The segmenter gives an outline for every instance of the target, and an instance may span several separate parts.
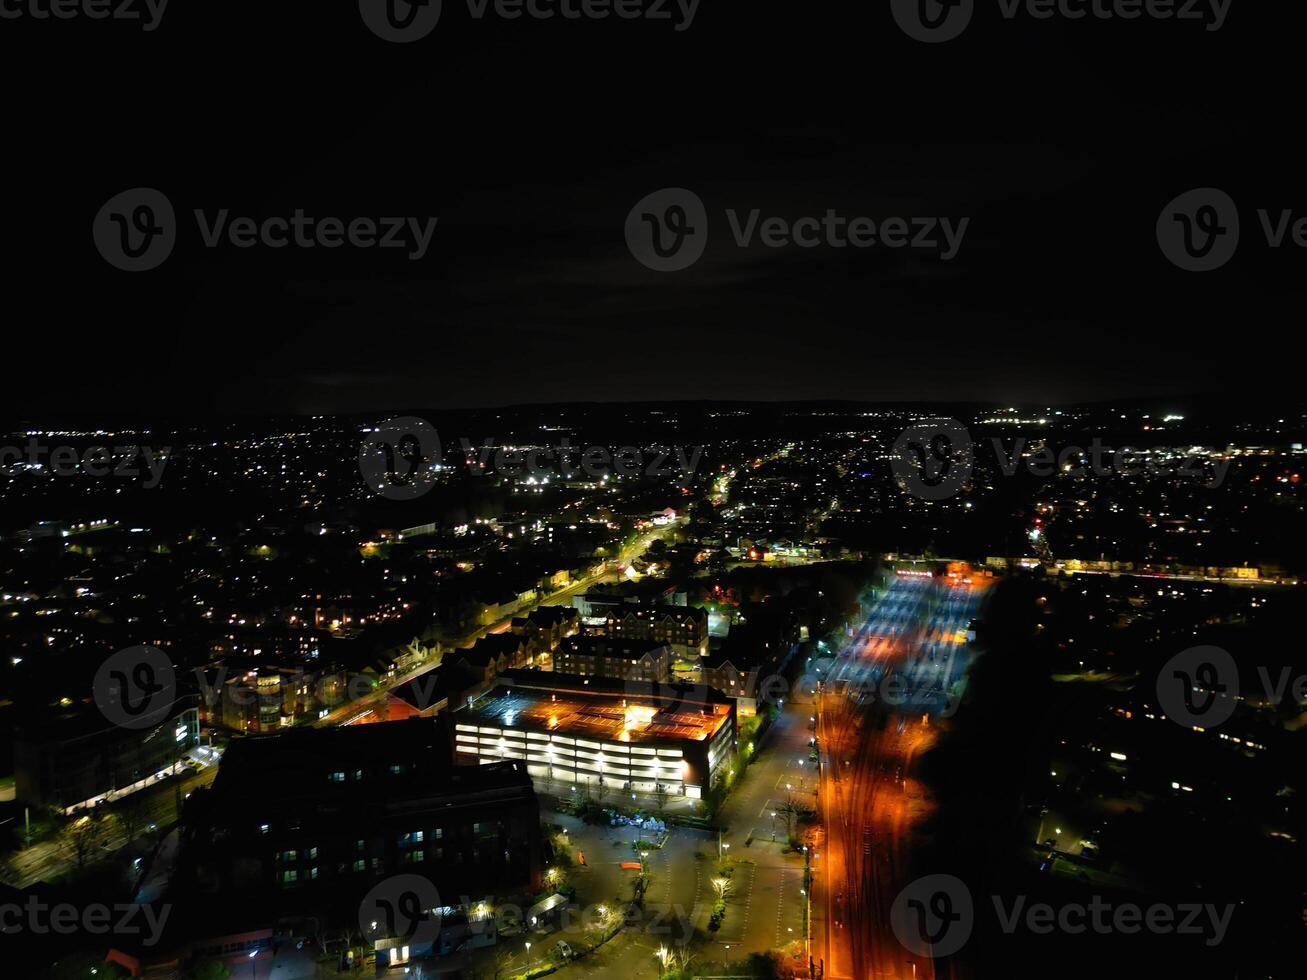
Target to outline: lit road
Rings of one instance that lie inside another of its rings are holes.
[[[60,834],[17,850],[10,857],[0,876],[6,883],[18,888],[26,888],[40,881],[53,879],[78,870],[76,849],[65,835]],[[178,819],[178,799],[212,783],[218,770],[218,766],[206,766],[199,774],[184,770],[178,777],[140,791],[143,795],[139,820],[138,841],[154,839],[148,825],[167,827]],[[129,843],[118,822],[111,817],[103,821],[103,833],[96,841],[87,859],[88,864],[96,863],[115,854]]]
[[[814,959],[824,959],[826,978],[923,978],[957,974],[925,957],[911,955],[897,940],[889,925],[892,902],[914,875],[910,859],[912,829],[930,804],[911,776],[913,760],[933,739],[932,718],[955,709],[966,664],[966,631],[980,604],[984,588],[955,579],[901,574],[877,602],[861,628],[837,655],[818,664],[823,681],[817,726],[822,748],[821,800],[825,839],[818,851],[815,896],[825,910],[823,935],[814,936]]]

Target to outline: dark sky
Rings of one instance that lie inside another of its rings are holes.
[[[152,33],[125,22],[0,20],[8,182],[5,223],[7,410],[19,413],[327,411],[548,401],[709,398],[978,399],[1043,403],[1203,390],[1223,399],[1256,398],[1294,384],[1307,251],[1265,247],[1255,209],[1307,209],[1302,180],[1300,26],[1280,5],[1234,0],[1221,31],[1186,22],[1002,19],[997,0],[978,0],[973,23],[958,40],[928,46],[905,36],[884,1],[770,3],[704,0],[687,31],[666,22],[472,19],[465,2],[446,0],[439,26],[422,42],[389,45],[364,27],[355,0],[312,3],[175,2]],[[438,216],[430,252],[416,263],[397,250],[202,248],[192,208],[243,215]],[[946,216],[971,219],[960,253],[949,263],[914,250],[734,247],[725,209],[776,215]],[[1166,262],[1153,231],[1162,206],[1186,189],[1217,186],[1238,201],[1244,232],[1238,255],[1222,270],[1194,275]],[[687,271],[657,274],[635,262],[622,237],[626,214],[643,195],[670,185],[693,189],[706,203],[711,231],[705,256]],[[159,269],[133,274],[110,268],[93,246],[91,221],[110,196],[140,185],[163,190],[180,215],[178,247]]]

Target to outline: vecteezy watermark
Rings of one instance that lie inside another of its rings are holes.
[[[165,902],[156,910],[154,906],[129,903],[91,903],[81,906],[65,902],[50,904],[31,894],[22,904],[11,902],[0,905],[0,933],[7,935],[26,933],[38,935],[103,935],[112,934],[116,937],[143,936],[141,943],[148,947],[157,945],[173,907]]]
[[[610,19],[673,22],[675,32],[683,32],[691,27],[701,0],[466,0],[469,17],[478,21],[493,17],[504,20],[532,19],[537,20],[603,20]],[[428,36],[438,23],[442,10],[441,0],[359,0],[360,13],[366,26],[381,39],[396,43],[410,43]]]
[[[1037,21],[1057,19],[1075,21],[1090,18],[1100,20],[1171,20],[1201,23],[1208,32],[1218,31],[1225,22],[1232,0],[996,0],[999,15],[1010,22],[1022,15]],[[903,31],[916,40],[928,43],[938,43],[958,38],[969,26],[975,11],[975,0],[890,0],[892,16]]]
[[[487,438],[478,446],[466,437],[459,440],[464,460],[473,476],[493,475],[545,484],[554,479],[571,480],[583,477],[595,481],[624,477],[679,478],[685,486],[692,480],[703,454],[703,447],[637,447],[573,446],[566,436],[553,446],[504,445]],[[412,417],[394,418],[364,431],[359,454],[359,466],[364,482],[374,494],[393,500],[410,500],[424,495],[435,485],[441,465],[441,442],[435,429],[423,419]]]
[[[1219,945],[1227,935],[1236,907],[1232,904],[1157,902],[1144,906],[1129,901],[1111,902],[1096,894],[1087,902],[1060,903],[1030,902],[1026,895],[990,896],[998,928],[1008,936],[1024,930],[1032,935],[1067,934],[1132,935],[1144,932],[1153,934],[1201,937],[1207,947]],[[962,950],[973,932],[979,912],[971,892],[964,882],[950,875],[935,874],[912,881],[900,892],[891,908],[891,926],[900,944],[912,954],[932,958],[946,957]]]
[[[1174,477],[1194,480],[1210,490],[1222,486],[1233,461],[1194,449],[1187,450],[1165,447],[1113,449],[1094,436],[1087,447],[1078,445],[1052,446],[1042,441],[1035,447],[1025,437],[1014,439],[1010,448],[1000,437],[993,437],[988,441],[998,473],[1010,478],[1021,470],[1037,478],[1131,477],[1145,475],[1158,478]],[[896,480],[906,491],[924,500],[938,501],[956,496],[967,484],[976,460],[976,447],[964,425],[950,418],[911,424],[898,437],[891,452],[891,467]]]
[[[904,948],[917,955],[934,958],[952,955],[962,949],[974,929],[975,915],[971,893],[963,881],[950,875],[936,874],[914,880],[900,892],[891,907],[890,920],[894,934]]]
[[[1199,188],[1180,195],[1166,205],[1159,214],[1156,229],[1159,246],[1165,257],[1179,268],[1195,272],[1213,271],[1227,264],[1235,254],[1241,240],[1241,224],[1239,211],[1233,199],[1223,191],[1213,188]],[[1262,208],[1256,210],[1257,224],[1267,248],[1280,249],[1289,243],[1298,248],[1307,248],[1307,217],[1295,217],[1292,209],[1271,210]]]
[[[127,648],[110,656],[100,665],[93,680],[93,699],[104,717],[115,726],[131,729],[142,729],[156,726],[168,717],[177,699],[176,674],[171,660],[163,651],[154,647],[141,645]]]
[[[686,484],[693,478],[703,454],[703,447],[637,447],[573,446],[565,436],[556,446],[496,446],[488,438],[478,447],[465,438],[460,442],[466,458],[478,474],[495,474],[509,478],[533,479],[539,482],[557,478],[568,480],[581,476],[600,481],[613,477],[680,477]]]
[[[439,939],[443,908],[436,886],[428,879],[418,874],[402,874],[389,877],[376,884],[366,895],[358,908],[358,923],[362,934],[371,942],[382,939],[394,939],[413,944],[431,943]]]
[[[158,487],[172,447],[166,446],[157,451],[149,446],[124,445],[118,446],[93,445],[83,449],[65,445],[52,447],[42,444],[38,436],[30,434],[24,446],[0,446],[0,475],[14,477],[24,474],[48,474],[58,477],[86,476],[96,478],[109,477],[135,479],[147,475],[141,484],[146,490]],[[141,464],[146,468],[143,474]]]
[[[1231,465],[1231,459],[1206,457],[1168,448],[1138,449],[1111,449],[1097,437],[1092,438],[1088,447],[1069,445],[1057,448],[1044,444],[1033,450],[1025,437],[1016,438],[1010,451],[999,437],[990,440],[1000,472],[1011,478],[1022,466],[1032,477],[1047,478],[1061,475],[1073,478],[1114,476],[1125,477],[1146,474],[1157,477],[1174,476],[1193,479],[1209,489],[1220,488]]]
[[[172,204],[164,194],[152,188],[138,187],[117,194],[103,205],[93,223],[93,240],[102,257],[116,268],[131,272],[147,271],[161,265],[171,254],[176,244],[178,225]]]
[[[210,213],[196,208],[193,212],[203,247],[266,248],[334,249],[347,246],[358,249],[405,249],[409,261],[419,261],[427,254],[439,218],[399,216],[339,218],[309,216],[299,207],[288,216],[275,216],[258,219],[247,216],[232,216],[230,209],[223,208]],[[176,244],[179,228],[174,208],[166,196],[153,188],[137,188],[115,195],[100,210],[93,223],[93,240],[102,257],[114,267],[127,271],[146,271],[158,267],[168,258]]]
[[[132,21],[139,22],[144,32],[151,32],[158,28],[169,0],[0,0],[0,19],[63,20],[78,19]]]
[[[440,19],[442,11],[442,0],[359,0],[360,14],[366,26],[381,39],[395,43],[411,43],[422,39],[432,32]]]
[[[1202,936],[1205,946],[1215,947],[1224,940],[1236,908],[1234,904],[1219,906],[1209,903],[1155,903],[1145,906],[1130,902],[1109,902],[1095,894],[1088,903],[1071,902],[1055,906],[1042,902],[1029,903],[1026,895],[1013,896],[1010,904],[997,894],[991,898],[1001,930],[1009,935],[1024,929],[1034,935],[1064,934],[1075,935],[1087,933],[1132,935],[1144,932],[1156,935]]]
[[[776,250],[792,248],[803,250],[821,247],[836,249],[911,248],[937,253],[941,261],[951,261],[959,250],[971,219],[964,217],[955,221],[949,217],[888,217],[877,219],[864,216],[850,216],[828,207],[822,216],[805,216],[794,219],[765,215],[757,207],[744,212],[729,207],[724,213],[731,240],[739,248],[763,247]],[[703,254],[709,234],[708,214],[701,197],[688,189],[675,187],[661,189],[643,197],[628,213],[624,227],[626,243],[633,256],[646,267],[659,272],[680,271],[694,264]]]
[[[375,427],[365,430],[359,453],[359,467],[365,483],[373,493],[390,500],[411,500],[423,496],[434,486],[441,459],[441,444],[436,430],[425,420],[414,417],[401,417],[388,420]]]
[[[1156,231],[1159,247],[1168,260],[1180,268],[1194,272],[1211,271],[1225,265],[1235,255],[1240,235],[1239,214],[1233,200],[1225,192],[1212,188],[1198,188],[1176,197],[1163,208],[1158,218]]]
[[[179,699],[179,674],[187,679],[186,690],[197,693],[204,705],[212,711],[223,701],[241,707],[256,705],[262,696],[257,684],[244,670],[234,672],[224,665],[211,672],[202,667],[179,670],[165,652],[153,646],[137,645],[114,653],[101,664],[93,680],[93,699],[104,717],[114,725],[130,729],[144,729],[159,725],[172,716]],[[375,691],[374,679],[365,673],[314,672],[297,667],[280,675],[281,689],[298,691],[320,706],[331,706],[359,700]],[[425,705],[434,700],[435,688],[419,681],[415,686]]]
[[[1156,687],[1158,701],[1166,716],[1185,728],[1213,729],[1228,721],[1234,713],[1240,700],[1253,700],[1277,707],[1290,698],[1300,708],[1307,707],[1307,674],[1293,675],[1292,668],[1284,666],[1274,679],[1266,665],[1258,665],[1257,674],[1261,689],[1259,694],[1242,694],[1239,669],[1232,655],[1220,647],[1205,645],[1186,649],[1168,660],[1159,672]]]
[[[972,441],[964,425],[954,419],[933,419],[907,426],[896,440],[892,450],[891,465],[895,478],[904,489],[921,499],[935,501],[950,498],[961,491],[969,479],[974,461]]]

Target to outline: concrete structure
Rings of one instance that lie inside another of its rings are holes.
[[[522,760],[536,780],[584,789],[606,788],[651,794],[659,785],[670,794],[699,799],[720,777],[735,750],[736,720],[734,701],[712,690],[684,685],[618,681],[535,671],[511,671],[500,675],[486,694],[451,716],[456,760],[465,764]]]

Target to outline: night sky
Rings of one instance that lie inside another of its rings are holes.
[[[1221,31],[1186,22],[1002,19],[996,0],[983,0],[962,38],[928,46],[904,35],[884,1],[776,4],[704,0],[687,31],[666,22],[471,19],[466,3],[448,1],[432,35],[411,45],[387,44],[366,30],[355,2],[175,3],[153,33],[123,22],[0,21],[6,101],[6,412],[28,419],[51,413],[323,412],[588,400],[731,399],[963,399],[1055,403],[1191,391],[1235,401],[1282,392],[1294,383],[1307,250],[1266,248],[1255,209],[1307,209],[1300,150],[1301,24],[1272,4],[1234,0]],[[805,215],[969,217],[966,239],[953,261],[907,249],[736,249],[722,213],[728,208],[794,218]],[[430,251],[415,263],[400,250],[202,248],[192,208],[243,215],[438,216]],[[1183,273],[1160,254],[1153,229],[1164,203],[1203,185],[1223,188],[1239,203],[1244,239],[1232,263],[1215,273]],[[132,275],[109,267],[92,244],[91,221],[110,196],[140,185],[164,191],[181,218],[178,248],[159,269]],[[655,273],[635,262],[622,237],[627,213],[643,195],[670,185],[693,189],[707,204],[711,233],[704,258],[684,272]]]

